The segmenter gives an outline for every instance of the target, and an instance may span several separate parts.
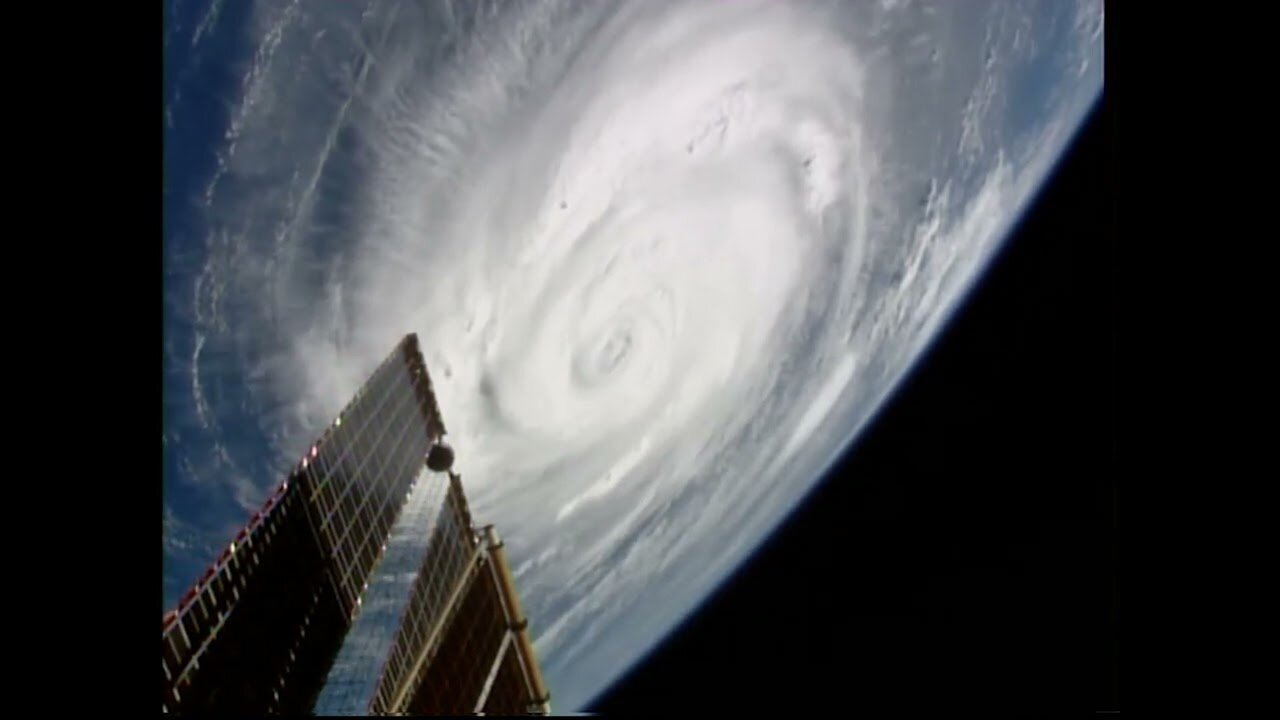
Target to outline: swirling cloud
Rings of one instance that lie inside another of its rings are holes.
[[[1009,53],[1051,55],[1035,16],[1048,6],[991,6],[964,36],[962,14],[936,6],[721,1],[700,3],[482,3],[262,4],[247,31],[253,42],[216,168],[201,194],[198,223],[206,246],[192,290],[192,406],[216,445],[236,452],[227,413],[261,421],[252,436],[274,448],[269,481],[336,412],[381,357],[406,331],[419,333],[476,514],[504,529],[553,687],[570,708],[584,701],[666,631],[781,519],[906,371],[1009,226],[1101,83],[1099,66],[1025,128],[1006,124],[999,102],[1010,100]],[[244,389],[236,401],[210,397],[207,375]],[[1066,36],[1071,49],[1098,39]]]

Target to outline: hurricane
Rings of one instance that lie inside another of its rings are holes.
[[[706,2],[549,2],[258,3],[234,18],[217,2],[177,39],[204,53],[214,35],[237,40],[221,128],[206,170],[178,202],[166,246],[166,433],[179,467],[165,485],[202,499],[166,505],[166,542],[216,544],[241,517],[212,507],[254,508],[402,335],[417,332],[474,513],[502,529],[557,708],[579,708],[661,639],[764,540],[885,401],[970,287],[1050,168],[1101,85],[1101,3],[995,3],[955,9],[943,3],[710,0]]]

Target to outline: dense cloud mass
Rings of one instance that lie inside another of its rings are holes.
[[[992,253],[1101,87],[1101,3],[948,3],[647,2],[261,3],[234,28],[217,3],[191,36],[193,48],[218,31],[243,42],[237,86],[215,162],[168,238],[167,447],[177,459],[167,490],[253,507],[405,332],[418,332],[475,514],[503,531],[558,710],[571,710],[591,699],[675,624],[783,519],[908,369]],[[165,520],[171,558],[241,521],[171,504]]]

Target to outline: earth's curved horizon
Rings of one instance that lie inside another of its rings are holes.
[[[846,450],[950,317],[1034,196],[1103,88],[1101,0],[981,3],[705,1],[701,2],[244,4],[171,1],[165,39],[165,604],[175,601],[401,336],[418,333],[475,515],[502,531],[556,710],[580,710],[657,644],[759,546]]]

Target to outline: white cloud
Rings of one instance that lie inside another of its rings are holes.
[[[219,360],[207,372],[248,387],[284,466],[322,428],[404,332],[419,332],[476,515],[502,527],[561,709],[572,709],[653,642],[758,542],[901,376],[990,253],[1035,179],[994,148],[1004,69],[988,55],[975,54],[978,79],[956,106],[936,110],[958,141],[934,167],[901,168],[908,139],[875,135],[869,119],[893,99],[867,95],[866,54],[852,37],[860,7],[773,3],[505,5],[490,14],[477,4],[305,4],[256,5],[255,44],[213,177],[206,187],[208,261],[196,285],[194,369],[204,353]],[[199,374],[193,371],[191,395],[228,493],[243,504],[256,497],[249,467],[219,430]],[[898,182],[910,172],[934,179],[927,206],[917,213]],[[963,183],[935,175],[957,156],[972,170]],[[485,15],[464,38],[467,12]]]

